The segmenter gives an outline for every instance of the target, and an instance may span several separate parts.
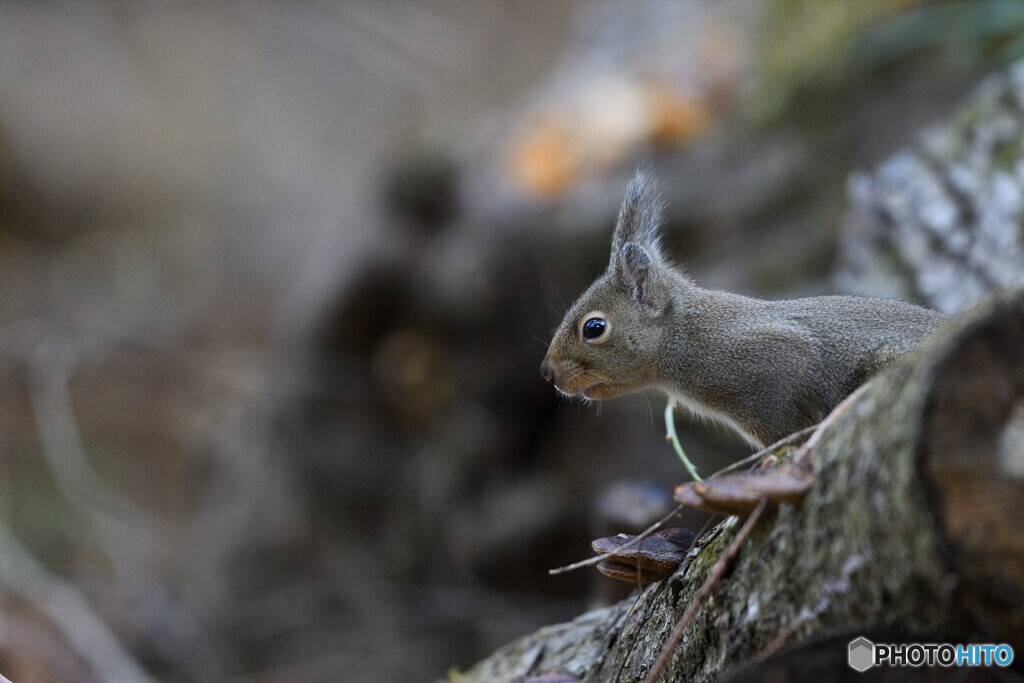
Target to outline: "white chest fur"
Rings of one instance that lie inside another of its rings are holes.
[[[662,386],[660,388],[669,398],[674,399],[689,412],[698,419],[711,421],[724,425],[737,433],[749,444],[755,448],[760,449],[765,445],[758,439],[746,431],[738,422],[728,415],[720,411],[705,405],[688,395],[681,393],[675,388]]]

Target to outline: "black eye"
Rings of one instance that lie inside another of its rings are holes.
[[[607,331],[608,325],[605,319],[597,317],[593,317],[586,320],[582,327],[582,335],[585,340],[593,340],[599,338]]]

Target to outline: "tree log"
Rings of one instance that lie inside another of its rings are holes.
[[[1004,72],[988,76],[951,121],[923,130],[909,145],[870,173],[852,173],[848,183],[849,208],[842,228],[835,284],[839,292],[912,300],[951,314],[963,310],[989,293],[1019,283],[1024,275],[1024,231],[1020,231],[1024,210],[1024,60]]]
[[[660,680],[711,680],[786,643],[807,643],[838,634],[895,632],[927,642],[1005,642],[1024,652],[1024,465],[1024,288],[997,296],[955,319],[915,354],[877,378],[827,426],[809,454],[816,481],[802,505],[784,505],[766,516],[743,548],[734,565],[688,629]],[[584,615],[570,623],[547,627],[512,643],[453,679],[460,681],[500,681],[562,668],[589,681],[642,681],[673,628],[743,520],[728,518],[700,540],[674,575],[643,591],[634,609],[632,599]]]

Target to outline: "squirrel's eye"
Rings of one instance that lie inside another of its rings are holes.
[[[584,322],[582,326],[582,337],[586,340],[594,340],[599,338],[607,332],[608,324],[606,320],[600,317],[591,317]]]

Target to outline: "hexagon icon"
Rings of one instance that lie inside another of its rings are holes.
[[[859,672],[863,672],[870,668],[874,665],[874,643],[863,637],[859,637],[849,643],[848,658],[848,662],[850,667]]]

